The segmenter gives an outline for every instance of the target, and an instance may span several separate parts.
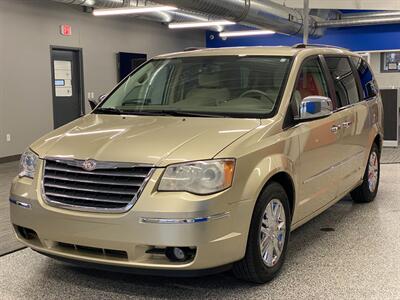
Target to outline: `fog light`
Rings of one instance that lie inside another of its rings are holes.
[[[33,240],[38,238],[37,234],[34,230],[20,226],[16,226],[16,228],[18,232],[24,239],[29,240]]]
[[[177,261],[182,262],[188,260],[190,257],[191,259],[192,252],[190,248],[185,247],[179,248],[181,247],[168,247],[165,253],[168,259],[172,261]]]

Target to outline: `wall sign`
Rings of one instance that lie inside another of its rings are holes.
[[[65,61],[55,60],[54,63],[54,74],[55,82],[54,80],[55,92],[55,96],[58,97],[71,97],[72,95],[72,66],[71,61]]]
[[[64,25],[60,25],[60,31],[61,35],[66,36],[71,36],[72,34],[72,30],[71,26],[67,24],[62,24]]]
[[[381,54],[381,72],[400,72],[400,52],[384,52],[382,53]]]

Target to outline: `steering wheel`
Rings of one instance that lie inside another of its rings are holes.
[[[249,94],[259,94],[266,97],[269,102],[273,105],[275,104],[275,100],[274,99],[270,99],[272,98],[264,92],[259,90],[253,89],[251,90],[249,90],[242,93],[239,97],[241,98]]]

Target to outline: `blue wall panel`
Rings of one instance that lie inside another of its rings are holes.
[[[391,25],[385,25],[342,28],[328,29],[323,37],[316,39],[310,39],[310,43],[333,45],[347,48],[354,51],[381,50],[400,49],[400,24],[395,24]],[[210,31],[206,32],[207,43],[207,47],[221,47],[244,46],[260,46],[291,45],[302,42],[302,37],[295,37],[277,34],[266,36],[257,36],[247,37],[229,38],[225,41],[221,39],[217,33]],[[209,35],[214,35],[215,39],[211,40]]]

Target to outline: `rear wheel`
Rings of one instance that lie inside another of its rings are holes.
[[[356,202],[361,203],[365,203],[373,201],[375,198],[378,190],[380,174],[380,155],[378,147],[376,144],[373,144],[365,171],[362,184],[351,192],[352,199]]]
[[[264,283],[269,281],[277,275],[283,264],[286,254],[290,231],[290,209],[287,195],[283,187],[276,182],[272,182],[264,189],[257,202],[253,214],[248,239],[245,257],[240,261],[234,264],[233,270],[236,277],[249,281],[257,283]]]

